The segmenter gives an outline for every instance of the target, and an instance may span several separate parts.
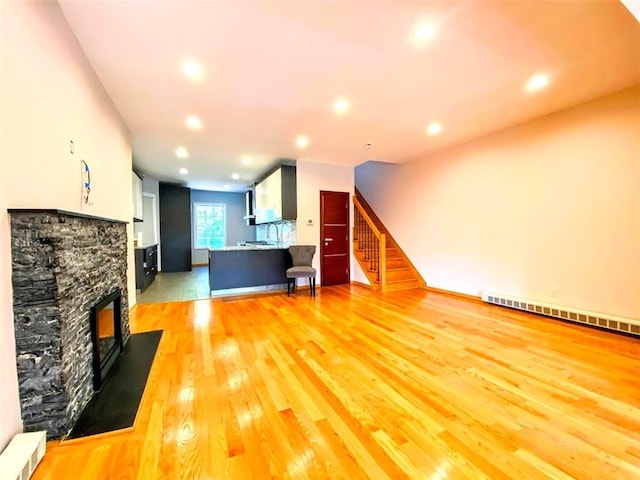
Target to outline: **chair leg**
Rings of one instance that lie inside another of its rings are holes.
[[[315,297],[315,277],[310,277],[310,294]]]
[[[291,279],[289,278],[287,278],[287,296],[290,296],[291,288]]]

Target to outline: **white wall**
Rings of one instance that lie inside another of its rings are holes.
[[[55,2],[0,2],[0,188],[0,386],[0,413],[0,447],[4,447],[12,435],[21,430],[17,381],[12,308],[10,238],[8,208],[55,208],[127,221],[132,221],[131,145],[128,130],[95,75]],[[91,167],[91,206],[84,206],[81,201],[81,158]],[[130,305],[135,304],[135,285],[133,261],[133,226],[128,224],[129,252],[128,284]],[[69,144],[73,139],[76,153],[70,154]]]
[[[314,266],[319,272],[317,279],[318,284],[321,278],[320,271],[320,191],[349,192],[353,197],[354,189],[354,168],[297,160],[296,165],[297,189],[297,209],[296,244],[316,245],[317,251],[313,261]],[[351,279],[363,282],[368,284],[366,277],[353,255],[352,242],[350,242],[351,261],[350,259]],[[351,201],[350,212],[350,225],[353,226],[353,206]],[[312,225],[306,224],[309,219],[313,221]],[[353,234],[350,230],[350,241]]]
[[[0,409],[2,421],[0,423],[0,452],[13,435],[22,430],[19,401],[16,365],[15,341],[12,304],[10,242],[10,234],[9,221],[6,209],[9,202],[7,194],[6,179],[8,174],[4,157],[0,157],[0,386]],[[4,128],[4,115],[0,113],[3,123],[0,127]],[[2,109],[2,102],[0,98],[0,109]]]
[[[356,184],[430,286],[473,295],[491,291],[577,308],[640,319],[640,87],[635,87],[543,118],[404,165],[367,164],[356,169]]]

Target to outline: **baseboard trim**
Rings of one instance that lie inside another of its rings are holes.
[[[311,287],[307,284],[303,284],[305,285],[297,285],[296,287],[296,291],[299,290],[309,290],[310,288]],[[320,288],[321,288],[321,286],[320,284],[316,284],[316,290]]]
[[[355,280],[351,280],[350,283],[358,286],[366,288],[373,289],[372,285],[359,281]]]
[[[192,267],[203,267],[208,266],[208,263],[195,263],[197,264],[192,264]]]
[[[483,303],[480,295],[477,296],[438,288],[427,286],[426,289],[429,292],[455,297],[462,299],[479,303]]]

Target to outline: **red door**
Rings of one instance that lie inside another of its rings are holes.
[[[321,286],[327,286],[348,283],[350,282],[349,228],[349,203],[350,197],[348,192],[336,192],[320,191],[320,225]]]

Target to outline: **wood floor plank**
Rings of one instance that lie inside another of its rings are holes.
[[[138,480],[157,477],[158,465],[160,453],[160,448],[162,444],[162,434],[163,426],[162,422],[163,412],[163,404],[160,402],[153,402],[151,408],[150,419],[146,427],[146,434],[143,440],[142,452],[139,465],[136,474]]]
[[[335,479],[571,479],[640,479],[640,340],[473,301],[420,290],[382,293],[353,285],[320,288],[316,297],[280,294],[139,305],[131,313],[131,331],[164,330],[134,427],[120,433],[47,445],[47,453],[33,476],[34,480],[83,479]]]

